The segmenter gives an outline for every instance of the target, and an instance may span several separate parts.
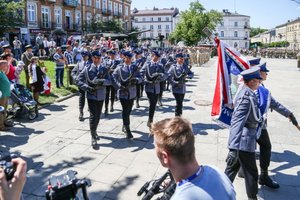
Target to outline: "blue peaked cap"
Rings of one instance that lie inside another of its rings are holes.
[[[249,69],[242,71],[241,74],[242,75],[244,80],[258,79],[262,79],[262,77],[260,75],[260,68],[258,66],[254,66],[256,67],[253,67]]]

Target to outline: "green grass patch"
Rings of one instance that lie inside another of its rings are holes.
[[[69,85],[69,87],[66,87],[56,88],[55,81],[55,63],[51,61],[42,61],[40,62],[44,62],[44,64],[47,69],[47,76],[50,78],[51,82],[51,93],[48,95],[41,94],[40,97],[40,102],[45,104],[46,103],[53,103],[58,98],[69,95],[78,91],[78,87],[75,85]],[[20,78],[20,83],[24,85],[26,85],[25,80],[25,71],[23,71]],[[67,86],[67,69],[65,69],[64,72],[64,85]]]

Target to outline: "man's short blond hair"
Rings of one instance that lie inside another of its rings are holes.
[[[185,163],[193,160],[195,155],[195,151],[194,142],[195,141],[194,136],[192,129],[191,123],[187,120],[180,117],[175,117],[173,118],[165,119],[156,123],[152,125],[151,130],[151,134],[153,134],[155,138],[155,142],[158,148],[160,148],[164,150],[174,157],[177,160],[181,163]]]

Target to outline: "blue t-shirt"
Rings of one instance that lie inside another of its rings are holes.
[[[214,166],[201,166],[201,170],[198,176],[189,181],[182,183],[177,184],[176,190],[171,199],[172,200],[236,200],[236,194],[233,186],[231,182],[226,175]]]

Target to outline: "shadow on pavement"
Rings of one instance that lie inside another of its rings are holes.
[[[215,124],[208,124],[200,123],[196,123],[191,125],[193,126],[192,127],[194,134],[205,135],[209,134],[204,130],[217,130],[224,129]]]
[[[279,166],[271,170],[275,175],[275,177],[279,183],[279,184],[290,185],[300,187],[300,171],[298,170],[300,165],[300,155],[294,152],[287,150],[281,153],[279,152],[272,152],[271,161],[281,164]],[[283,172],[288,170],[290,174],[286,174]],[[291,174],[291,171],[295,171],[294,172],[295,175],[288,175]]]
[[[56,112],[60,111],[64,111],[67,106],[66,105],[62,105],[50,104],[49,106],[45,106],[44,109],[46,109],[50,111]]]

